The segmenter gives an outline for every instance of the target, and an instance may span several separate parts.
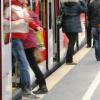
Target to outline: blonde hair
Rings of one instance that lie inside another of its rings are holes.
[[[79,0],[61,0],[62,3],[69,2],[79,2]]]

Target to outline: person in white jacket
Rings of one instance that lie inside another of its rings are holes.
[[[28,2],[25,0],[11,0],[12,5],[9,7],[7,3],[7,0],[6,0],[5,5],[4,23],[4,31],[7,35],[6,39],[7,38],[9,38],[9,34],[11,31],[12,35],[12,52],[13,56],[15,56],[18,62],[20,70],[20,77],[21,83],[21,87],[23,91],[23,95],[24,94],[28,96],[33,98],[33,99],[38,97],[33,93],[32,94],[30,80],[29,68],[29,64],[28,62],[25,54],[22,40],[24,40],[27,36],[29,30],[28,27],[29,29],[28,23],[29,25],[29,21],[31,21],[31,18],[29,16],[27,10],[26,12],[24,8],[23,10],[24,6],[25,5],[23,4]],[[9,29],[9,23],[11,23],[11,29],[9,32],[8,27]],[[34,28],[38,28],[37,27],[34,23]],[[9,13],[11,9],[11,16]]]

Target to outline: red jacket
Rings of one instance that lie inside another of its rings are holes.
[[[26,39],[23,41],[24,47],[24,48],[28,48],[37,47],[36,35],[34,34],[36,34],[35,31],[36,30],[32,30],[30,29]],[[30,26],[33,27],[35,29],[34,26],[38,25],[36,26],[41,26],[40,23],[39,19],[38,18],[35,13],[31,11],[30,13],[31,19],[32,17],[35,22],[36,23],[33,23],[31,21]],[[34,25],[34,24],[35,24],[36,25]]]

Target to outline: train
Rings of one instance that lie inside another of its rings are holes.
[[[43,29],[43,33],[44,49],[41,50],[42,59],[38,62],[39,67],[44,75],[46,77],[53,73],[60,65],[64,63],[65,55],[67,51],[68,42],[68,38],[66,36],[62,31],[62,30],[57,24],[57,17],[59,13],[59,9],[61,5],[61,0],[28,0],[30,5],[30,9],[34,11],[36,13],[40,20],[42,24]],[[18,73],[15,73],[19,70],[17,68],[14,70],[16,70],[14,74],[12,74],[12,45],[11,32],[10,35],[9,42],[5,44],[4,39],[4,30],[3,26],[4,8],[4,0],[1,0],[1,32],[0,37],[1,41],[0,48],[0,54],[1,56],[0,61],[1,65],[0,70],[0,78],[1,82],[0,87],[0,92],[1,98],[0,100],[20,100],[21,99],[21,89],[17,87],[17,84],[19,81]],[[81,14],[81,19],[82,29],[83,29],[82,33],[78,35],[77,42],[75,46],[75,51],[78,51],[86,42],[86,32],[85,28],[86,20],[85,14]],[[31,84],[33,84],[35,80],[35,76],[31,69],[32,68],[29,68],[30,72],[31,82]],[[11,0],[9,0],[9,7],[11,4]],[[18,97],[18,95],[20,99],[17,99],[16,99],[16,95]],[[13,87],[13,83],[15,84]],[[10,11],[9,14],[11,13]],[[11,24],[10,22],[9,25]],[[10,28],[9,29],[10,31]]]

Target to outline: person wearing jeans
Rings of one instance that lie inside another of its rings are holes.
[[[94,43],[95,51],[95,56],[97,61],[100,61],[100,28],[97,28],[93,27],[92,29],[92,33],[94,38],[95,45]]]
[[[18,65],[19,65],[20,73],[21,87],[23,91],[23,95],[27,95],[28,96],[33,98],[31,99],[37,98],[37,96],[32,92],[31,88],[30,79],[30,75],[28,70],[29,68],[29,64],[26,57],[24,49],[22,40],[26,39],[29,29],[29,25],[27,25],[31,22],[29,21],[32,21],[30,17],[29,18],[29,14],[28,12],[24,10],[24,4],[27,4],[27,0],[11,0],[12,5],[11,6],[11,11],[10,10],[8,4],[5,8],[4,24],[4,31],[5,31],[7,35],[7,39],[9,39],[9,32],[13,33],[12,34],[12,51],[13,57],[14,55],[17,59]],[[9,27],[9,23],[11,23],[11,29],[10,31],[6,29],[10,28]],[[9,13],[10,11],[12,15],[11,17],[11,21],[10,18],[10,17]],[[33,26],[36,27],[38,26]]]
[[[92,28],[92,32],[94,39],[95,44],[94,42],[95,52],[96,60],[99,61],[100,61],[100,0],[90,0],[89,7],[88,6],[88,11],[90,15],[90,19]]]
[[[17,62],[18,60],[18,64],[20,67],[20,74],[21,86],[24,91],[27,89],[31,89],[30,85],[30,81],[29,68],[28,69],[29,64],[28,64],[26,56],[24,52],[24,49],[22,41],[19,39],[15,39],[17,40],[12,40],[12,53],[14,57],[15,55]]]

